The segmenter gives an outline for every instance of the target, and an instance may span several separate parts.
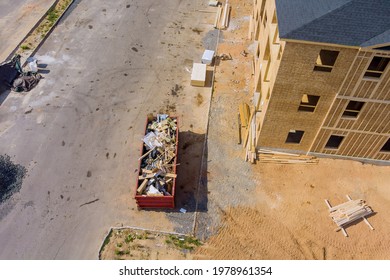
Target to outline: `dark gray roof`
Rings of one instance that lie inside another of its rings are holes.
[[[319,42],[363,47],[376,45],[390,43],[390,0],[276,0],[276,10],[278,21],[280,38]]]

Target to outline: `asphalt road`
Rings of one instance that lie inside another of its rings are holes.
[[[3,62],[17,46],[46,12],[54,2],[56,0],[0,0],[0,62]]]
[[[109,227],[125,224],[155,226],[166,215],[158,212],[142,212],[134,215],[135,204],[131,194],[146,114],[166,107],[167,95],[178,81],[188,80],[189,73],[174,60],[195,59],[203,50],[201,44],[197,44],[197,50],[189,43],[188,50],[176,50],[185,57],[169,56],[167,47],[160,42],[167,41],[168,30],[180,30],[171,22],[188,16],[179,10],[195,11],[194,1],[172,0],[161,1],[147,0],[118,0],[113,4],[103,0],[95,0],[92,5],[89,1],[77,1],[38,52],[37,56],[44,78],[35,89],[26,94],[11,93],[0,107],[0,154],[10,155],[13,161],[26,167],[28,172],[20,191],[0,206],[0,259],[96,259],[99,247]],[[175,31],[172,36],[181,36]],[[181,111],[190,111],[186,106]],[[192,111],[196,117],[197,108]],[[183,127],[190,126],[184,122]]]

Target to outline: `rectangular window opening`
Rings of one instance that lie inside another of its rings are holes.
[[[364,78],[375,78],[379,79],[385,70],[390,60],[390,58],[374,56],[367,70],[364,75]]]
[[[304,94],[302,97],[301,102],[298,108],[298,111],[313,112],[314,112],[319,100],[320,96],[310,95]]]
[[[339,51],[321,50],[317,58],[315,68],[314,66],[314,71],[331,72],[333,67],[334,66],[339,53]]]
[[[287,137],[285,142],[288,143],[294,143],[299,144],[301,141],[304,134],[304,131],[298,130],[290,130]]]
[[[390,137],[381,149],[380,152],[390,152]]]
[[[344,138],[344,136],[332,135],[331,135],[327,142],[325,146],[326,149],[338,149],[342,142]]]
[[[349,102],[345,110],[342,115],[343,118],[357,118],[357,117],[359,114],[365,103],[364,102],[354,101],[349,101]]]

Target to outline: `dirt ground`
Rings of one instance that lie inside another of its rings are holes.
[[[387,214],[390,210],[390,167],[365,164],[356,161],[321,158],[318,164],[288,164],[258,163],[253,165],[244,161],[244,151],[241,145],[237,144],[238,135],[237,118],[238,104],[242,101],[250,102],[252,93],[251,64],[254,43],[247,39],[248,24],[252,6],[252,1],[229,0],[232,7],[232,15],[229,28],[223,32],[223,40],[218,47],[218,53],[232,54],[233,60],[217,62],[214,90],[210,108],[209,124],[203,170],[197,190],[192,193],[198,202],[194,235],[205,243],[184,256],[176,251],[167,251],[166,259],[294,259],[390,259],[390,219]],[[368,218],[375,230],[371,231],[364,222],[358,222],[346,228],[349,238],[344,237],[342,233],[334,231],[336,227],[328,215],[328,209],[323,199],[328,199],[333,206],[345,202],[347,193],[354,199],[363,199],[376,213]],[[159,242],[151,243],[149,248],[151,252],[160,250]],[[244,50],[249,53],[246,57],[241,54]],[[191,173],[192,180],[197,177]],[[118,258],[113,255],[107,258]],[[180,224],[180,218],[175,221]]]
[[[208,210],[222,217],[216,223],[220,227],[212,233],[205,245],[198,248],[193,255],[197,259],[390,259],[390,220],[387,214],[390,210],[390,166],[376,166],[348,160],[340,160],[321,158],[318,165],[293,164],[289,165],[266,163],[259,163],[252,165],[243,161],[244,151],[236,145],[237,133],[236,109],[241,100],[248,101],[250,96],[251,83],[249,79],[251,71],[250,65],[251,55],[245,57],[239,54],[242,50],[252,51],[253,45],[247,38],[251,1],[229,1],[232,5],[232,18],[230,27],[224,34],[224,42],[219,45],[219,52],[231,53],[233,60],[221,63],[216,72],[216,83],[211,106],[210,127],[208,139],[208,165],[207,174],[210,206]],[[347,227],[348,239],[342,233],[333,231],[336,227],[328,215],[328,209],[323,199],[328,199],[333,206],[345,202],[347,193],[354,199],[363,199],[376,212],[368,219],[375,229],[373,232],[363,221]]]
[[[297,165],[257,164],[253,169],[254,183],[256,187],[252,194],[255,198],[253,205],[241,205],[237,207],[230,207],[224,211],[222,225],[218,233],[209,239],[206,246],[199,248],[197,252],[200,258],[213,259],[390,259],[390,221],[387,213],[390,209],[390,192],[388,185],[390,178],[389,167],[366,165],[357,162],[328,159],[320,159],[320,163],[316,165]],[[346,193],[354,199],[363,198],[376,214],[368,219],[375,229],[371,231],[365,223],[360,222],[347,228],[348,238],[344,237],[342,233],[333,231],[336,227],[329,217],[327,207],[323,199],[329,199],[333,206],[346,201]]]

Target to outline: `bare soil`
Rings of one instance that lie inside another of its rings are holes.
[[[253,44],[247,38],[251,1],[235,1],[228,1],[232,6],[232,18],[230,27],[224,34],[224,42],[219,45],[219,53],[230,53],[234,60],[221,62],[216,71],[216,79],[209,122],[208,149],[207,188],[209,192],[208,216],[197,234],[201,235],[211,227],[218,228],[209,230],[210,236],[205,245],[198,248],[194,253],[196,259],[390,259],[390,227],[389,218],[387,214],[390,210],[390,167],[365,164],[355,161],[320,158],[319,165],[258,163],[254,165],[244,162],[244,152],[241,146],[237,145],[238,133],[237,116],[238,106],[241,101],[250,102],[253,86],[250,79]],[[336,226],[329,217],[324,199],[329,199],[333,206],[345,202],[347,193],[354,199],[363,199],[376,213],[368,219],[375,229],[372,232],[364,222],[357,222],[346,229],[349,235],[348,239],[340,232],[335,231]],[[240,53],[244,50],[250,53],[246,57]]]
[[[148,250],[133,255],[133,258],[164,259],[331,259],[390,259],[390,219],[387,214],[390,210],[390,167],[365,164],[356,161],[321,158],[318,164],[288,164],[258,163],[253,165],[244,161],[244,149],[238,143],[238,133],[237,116],[239,103],[243,101],[250,103],[252,95],[251,63],[254,43],[246,38],[252,6],[252,0],[229,0],[232,7],[232,15],[229,27],[223,34],[223,41],[218,47],[218,53],[231,54],[233,60],[217,61],[214,89],[210,107],[209,128],[207,139],[206,161],[199,185],[200,191],[193,190],[192,194],[202,206],[198,208],[195,233],[198,238],[205,241],[203,245],[184,255],[182,251],[167,249],[163,245],[163,235],[156,236],[142,244]],[[368,219],[375,229],[372,232],[364,222],[357,222],[346,228],[350,237],[344,237],[342,233],[334,231],[336,227],[330,218],[324,199],[328,199],[333,206],[345,202],[347,193],[354,199],[363,199],[376,212]],[[122,233],[110,240],[104,259],[114,259],[119,257],[115,253],[117,245],[126,233]],[[183,182],[183,186],[190,184],[195,186],[198,181],[197,174],[188,174],[188,180]],[[210,100],[195,96],[195,106],[207,104]],[[172,225],[180,224],[180,217]]]

